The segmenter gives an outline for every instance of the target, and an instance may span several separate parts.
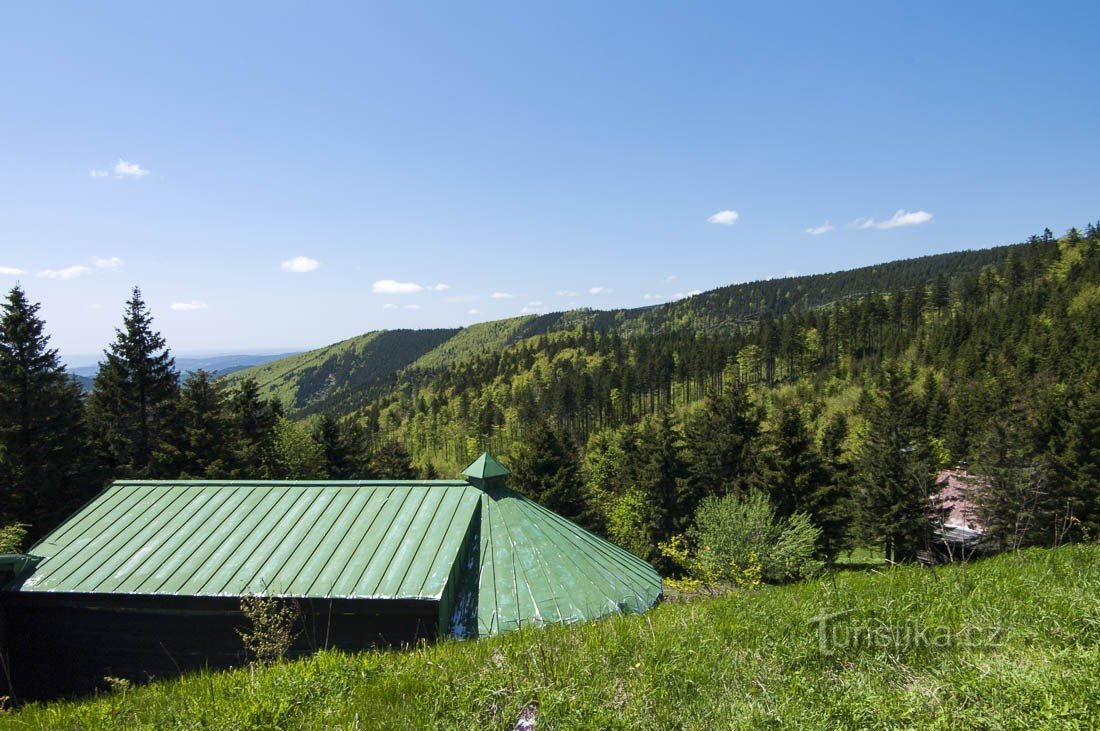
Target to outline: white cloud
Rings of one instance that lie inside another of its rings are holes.
[[[118,257],[112,257],[108,258],[94,258],[94,266],[98,269],[105,269],[112,270],[120,268],[124,262]]]
[[[0,275],[13,276],[17,276],[23,274],[24,272],[22,269],[14,267],[0,266]]]
[[[473,315],[477,315],[481,314],[481,311],[476,309],[472,309],[468,310],[467,314]]]
[[[558,290],[556,293],[557,296],[562,297],[570,297],[570,298],[579,296],[578,292],[571,290]]]
[[[97,169],[92,169],[90,172],[90,176],[94,178],[101,178],[106,177],[110,174],[107,170]]]
[[[672,274],[664,278],[664,283],[671,283],[675,282],[678,278],[677,275]]]
[[[445,291],[450,289],[450,285],[441,282],[427,288],[432,291]]]
[[[38,272],[37,276],[50,279],[70,280],[91,272],[89,267],[81,265],[75,265],[64,269],[48,269]]]
[[[662,295],[647,293],[643,297],[644,300],[650,301],[663,299]]]
[[[588,289],[589,294],[593,295],[597,295],[612,292],[609,288],[602,286],[594,286]]]
[[[383,309],[386,310],[394,310],[398,309],[398,305],[391,303],[387,303],[383,305]]]
[[[420,309],[420,305],[413,304],[409,304],[404,306],[405,309],[413,310],[417,310]]]
[[[421,285],[413,282],[401,282],[389,279],[375,281],[372,286],[372,291],[376,294],[413,294],[421,292],[425,288]]]
[[[175,302],[170,305],[170,309],[174,311],[191,311],[207,309],[208,305],[204,302],[199,300],[193,300],[189,302]]]
[[[826,222],[818,226],[813,226],[805,229],[805,232],[811,235],[819,235],[827,233],[833,230],[834,226],[828,220]]]
[[[906,226],[919,225],[929,222],[933,219],[933,215],[927,211],[921,210],[910,212],[899,208],[891,218],[883,221],[877,221],[870,217],[858,218],[849,225],[854,228],[861,229],[875,228],[883,230]]]
[[[514,297],[514,295],[510,293],[497,291],[499,292],[494,292],[489,296],[494,299],[509,299]]]
[[[731,210],[722,210],[710,216],[707,221],[711,223],[723,225],[731,225],[737,222],[740,216],[738,212]]]
[[[140,178],[148,175],[150,172],[139,164],[129,162],[120,158],[112,168],[116,178]]]
[[[687,292],[679,292],[672,295],[670,299],[673,300],[678,300],[690,297],[701,294],[701,290],[692,290]]]
[[[320,262],[309,257],[303,256],[296,256],[280,263],[283,271],[294,273],[306,273],[314,271],[320,266]]]
[[[541,311],[540,303],[531,303],[530,305],[522,307],[519,313],[524,314],[528,314],[537,313]]]

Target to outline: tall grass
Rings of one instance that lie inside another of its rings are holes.
[[[1082,545],[1005,555],[968,565],[924,569],[916,567],[838,572],[813,581],[682,604],[660,606],[646,614],[578,626],[526,630],[485,641],[449,641],[404,652],[322,653],[310,659],[261,668],[201,673],[81,701],[29,706],[0,718],[2,728],[88,729],[511,729],[522,707],[532,699],[540,702],[539,729],[915,728],[928,729],[1100,728],[1100,546]],[[825,636],[811,618],[834,614]]]

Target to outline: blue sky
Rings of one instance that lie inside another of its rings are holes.
[[[1057,231],[1100,217],[1100,94],[1094,45],[1100,5],[975,3],[650,4],[634,3],[307,5],[142,4],[30,3],[0,12],[0,287],[19,281],[42,307],[56,346],[69,356],[98,352],[111,338],[130,286],[140,284],[169,344],[180,353],[282,350],[320,345],[377,328],[451,326],[538,310],[638,306],[734,282],[840,269],[903,257],[1017,241],[1048,226]]]

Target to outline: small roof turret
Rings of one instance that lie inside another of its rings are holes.
[[[476,460],[462,471],[462,474],[470,478],[486,481],[495,478],[505,477],[511,474],[510,470],[503,465],[487,452],[483,452]]]

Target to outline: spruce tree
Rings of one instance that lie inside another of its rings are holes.
[[[357,476],[358,469],[354,451],[345,430],[337,420],[330,414],[324,414],[317,423],[314,432],[314,439],[320,444],[325,461],[328,474],[331,479],[349,479]]]
[[[282,415],[278,401],[266,401],[260,397],[259,386],[254,378],[249,377],[241,380],[230,398],[230,418],[234,433],[235,463],[234,477],[241,479],[258,479],[264,474],[266,456],[270,449],[275,422]]]
[[[581,474],[578,450],[570,437],[557,429],[548,421],[542,421],[532,428],[511,461],[512,478],[509,483],[551,510],[587,526],[593,523]]]
[[[771,429],[767,432],[760,462],[761,468],[755,479],[760,482],[760,488],[770,495],[778,517],[787,517],[797,512],[806,512],[809,498],[826,480],[817,447],[797,404],[788,404],[780,410]]]
[[[695,507],[687,481],[687,469],[683,456],[683,442],[669,413],[663,411],[660,416],[646,424],[641,431],[639,449],[643,460],[636,478],[648,504],[649,532],[653,545],[667,540],[673,535],[686,529]]]
[[[844,443],[849,433],[848,421],[843,412],[839,412],[826,422],[821,438],[819,452],[826,479],[810,495],[806,504],[806,509],[813,521],[821,530],[818,545],[820,555],[829,562],[844,548],[850,546],[849,529],[852,518],[852,467],[845,451]]]
[[[0,498],[0,524],[16,521],[30,524],[32,537],[42,535],[87,496],[89,485],[85,467],[86,433],[82,419],[82,396],[79,388],[60,363],[56,350],[50,347],[43,320],[38,316],[39,304],[30,304],[20,286],[14,286],[0,309]]]
[[[864,510],[863,521],[871,536],[883,542],[886,559],[897,562],[913,560],[918,551],[928,547],[930,527],[928,516],[931,495],[934,487],[934,471],[922,414],[910,391],[910,378],[896,366],[888,364],[883,370],[879,385],[872,397],[868,416],[868,433],[860,455],[860,475]]]
[[[1071,409],[1065,431],[1064,446],[1055,456],[1055,486],[1047,500],[1048,510],[1054,517],[1052,526],[1056,532],[1055,541],[1100,538],[1100,386],[1094,378],[1088,386],[1083,386],[1084,393],[1078,398]]]
[[[416,479],[418,475],[416,469],[413,467],[410,454],[401,443],[394,439],[381,444],[371,455],[368,470],[370,478],[375,479],[400,480],[409,480]]]
[[[749,480],[756,468],[761,418],[758,411],[742,388],[734,386],[720,395],[707,398],[701,411],[687,420],[685,426],[685,453],[690,481],[695,501],[707,496],[747,492]]]
[[[175,476],[178,471],[177,459],[179,379],[174,367],[174,361],[161,334],[153,329],[153,321],[139,289],[135,287],[125,309],[123,327],[116,330],[116,339],[105,353],[106,359],[100,363],[88,409],[91,428],[108,456],[113,473],[119,477]]]
[[[218,478],[224,479],[233,475],[235,462],[233,428],[225,387],[221,381],[213,377],[206,371],[201,369],[189,375],[183,386],[180,400],[182,429],[180,449],[181,471],[184,477],[209,479]]]

